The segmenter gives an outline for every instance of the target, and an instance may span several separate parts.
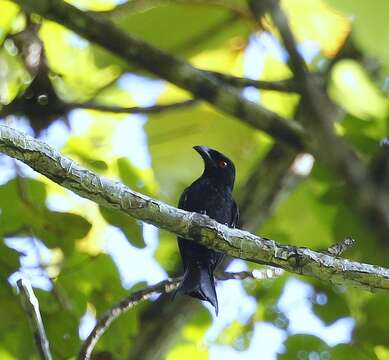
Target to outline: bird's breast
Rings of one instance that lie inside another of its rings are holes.
[[[200,213],[204,213],[211,218],[221,223],[226,224],[230,223],[232,216],[232,207],[233,201],[230,190],[224,187],[216,186],[212,184],[195,184],[198,186],[192,186],[190,190],[187,193],[187,206],[186,210]]]

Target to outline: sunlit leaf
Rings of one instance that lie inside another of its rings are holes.
[[[368,120],[375,118],[383,119],[388,114],[389,108],[389,102],[371,81],[366,72],[358,63],[352,60],[344,60],[335,65],[331,76],[332,81],[329,92],[333,100],[335,101],[350,113],[360,118]]]
[[[45,46],[45,52],[50,65],[51,70],[58,76],[54,79],[54,83],[60,91],[62,96],[69,101],[85,101],[95,94],[97,90],[110,83],[119,76],[119,68],[114,65],[106,66],[101,68],[96,64],[89,46],[87,42],[62,26],[56,23],[48,21],[44,21],[40,30],[39,34]],[[57,51],[60,47],[61,51]]]
[[[254,328],[254,323],[250,320],[245,324],[235,320],[230,325],[223,329],[222,333],[221,333],[216,341],[222,345],[228,345],[239,351],[247,350],[250,344],[251,338],[253,334]]]
[[[292,29],[298,40],[302,42],[313,42],[318,44],[325,55],[330,56],[334,55],[342,45],[350,30],[350,24],[348,19],[332,9],[322,0],[282,0],[282,6],[289,17]]]
[[[240,38],[244,42],[249,33],[251,25],[249,21],[238,15],[233,16],[231,12],[222,7],[198,6],[188,3],[174,4],[174,1],[160,6],[146,8],[144,11],[137,11],[130,6],[119,12],[117,12],[113,18],[114,22],[122,28],[163,49],[173,51],[177,53],[185,54],[197,52],[211,47],[224,46],[234,46],[233,42]]]
[[[205,347],[196,346],[192,344],[180,344],[173,347],[173,348],[167,355],[166,360],[179,360],[183,359],[190,360],[208,360],[208,352]]]
[[[353,38],[355,42],[361,50],[379,58],[379,59],[387,64],[389,61],[389,49],[387,45],[389,41],[389,30],[387,26],[387,15],[389,12],[389,2],[385,0],[376,0],[373,2],[367,2],[363,0],[356,0],[352,1],[348,0],[326,0],[326,2],[345,13],[353,19]]]
[[[111,10],[115,7],[118,2],[119,1],[113,0],[67,0],[69,3],[83,10],[96,11],[106,11]]]

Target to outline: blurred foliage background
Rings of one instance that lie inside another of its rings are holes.
[[[106,51],[84,40],[62,26],[33,14],[25,14],[12,1],[0,0],[0,115],[3,123],[20,128],[42,139],[76,161],[102,175],[120,180],[133,189],[175,205],[182,190],[201,174],[202,162],[191,148],[199,143],[218,149],[233,159],[238,170],[236,193],[241,208],[246,208],[247,194],[261,190],[275,201],[254,203],[245,210],[246,228],[282,242],[321,250],[349,235],[357,240],[357,246],[344,255],[354,260],[389,266],[389,247],[350,204],[343,181],[306,155],[294,158],[278,170],[286,182],[274,190],[270,172],[281,165],[285,154],[269,157],[276,143],[268,136],[199,102],[177,109],[144,115],[130,115],[79,108],[86,103],[128,107],[176,103],[190,98],[187,93],[124,62]],[[35,287],[53,354],[56,359],[71,359],[75,357],[94,320],[131,290],[180,273],[180,264],[174,236],[142,224],[119,213],[79,198],[11,159],[0,156],[0,359],[38,359],[26,318],[15,290],[15,280],[21,276],[29,278]],[[389,297],[343,287],[332,287],[314,280],[285,274],[277,279],[220,284],[221,315],[216,319],[209,308],[201,307],[185,298],[165,303],[161,299],[141,304],[114,323],[96,347],[108,359],[236,359],[362,359],[389,360]],[[356,148],[361,157],[368,161],[378,152],[380,141],[389,134],[389,28],[387,24],[388,0],[283,0],[282,4],[310,70],[325,75],[329,97],[341,108],[336,131]],[[291,78],[286,54],[269,18],[257,25],[244,0],[129,1],[118,3],[114,0],[71,0],[72,5],[109,18],[120,28],[194,64],[200,68],[258,80],[274,81]],[[299,95],[247,88],[241,89],[245,96],[290,119],[297,113]],[[253,268],[252,264],[234,261],[231,268]],[[348,327],[335,326],[346,320]]]

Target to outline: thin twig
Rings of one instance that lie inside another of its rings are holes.
[[[226,83],[232,86],[240,88],[249,87],[249,86],[254,87],[258,89],[264,90],[284,92],[298,92],[300,91],[298,83],[293,79],[289,79],[274,81],[269,81],[257,80],[241,77],[234,76],[227,74],[219,72],[213,71],[205,71],[205,72]]]
[[[41,359],[46,360],[52,360],[52,358],[49,347],[49,343],[44,329],[44,325],[40,314],[38,301],[29,282],[25,279],[20,279],[17,281],[17,285],[20,292],[22,304],[24,309],[28,316],[31,328],[33,332],[34,337]]]
[[[295,39],[289,25],[288,20],[285,14],[280,7],[279,0],[265,0],[265,2],[268,6],[269,10],[274,21],[278,28],[285,47],[289,55],[290,66],[296,78],[301,82],[306,80],[308,69],[304,59],[298,51]]]
[[[336,256],[340,256],[342,253],[350,248],[355,245],[355,240],[349,236],[341,241],[329,247],[326,252],[331,255]]]
[[[176,289],[183,277],[177,277],[179,278],[167,279],[139,291],[133,293],[119,302],[106,312],[97,322],[89,335],[84,342],[78,356],[78,360],[89,360],[92,354],[94,348],[100,338],[107,330],[113,321],[121,315],[131,309],[138,304],[149,299],[156,294],[168,294]],[[250,271],[232,272],[226,272],[215,276],[219,280],[225,280],[264,279],[268,279],[276,277],[283,274],[283,270],[271,267],[266,267],[268,268]]]
[[[139,303],[147,300],[154,295],[161,293],[169,293],[177,288],[181,278],[174,279],[167,279],[147,288],[143,289],[132,294],[118,303],[110,309],[100,318],[92,331],[85,341],[79,353],[78,358],[80,360],[85,360],[90,359],[93,349],[101,336],[103,335],[113,321],[125,312],[129,310]]]
[[[81,109],[87,109],[100,111],[107,112],[117,113],[138,114],[142,114],[159,113],[167,110],[171,110],[180,109],[191,106],[197,103],[199,101],[196,99],[190,99],[179,102],[168,104],[155,105],[146,107],[124,107],[112,105],[108,105],[100,104],[94,102],[76,103],[67,103],[65,106],[70,110],[78,108]]]
[[[259,280],[264,279],[269,279],[280,276],[284,273],[284,270],[276,267],[269,266],[262,269],[256,269],[252,271],[230,272],[224,272],[215,276],[219,280],[236,280],[255,279]]]

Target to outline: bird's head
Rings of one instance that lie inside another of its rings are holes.
[[[200,154],[204,161],[204,171],[203,176],[205,176],[217,180],[218,183],[223,184],[227,186],[232,190],[234,185],[235,177],[235,167],[232,161],[227,157],[221,153],[216,150],[209,148],[205,146],[196,146],[192,147]]]

